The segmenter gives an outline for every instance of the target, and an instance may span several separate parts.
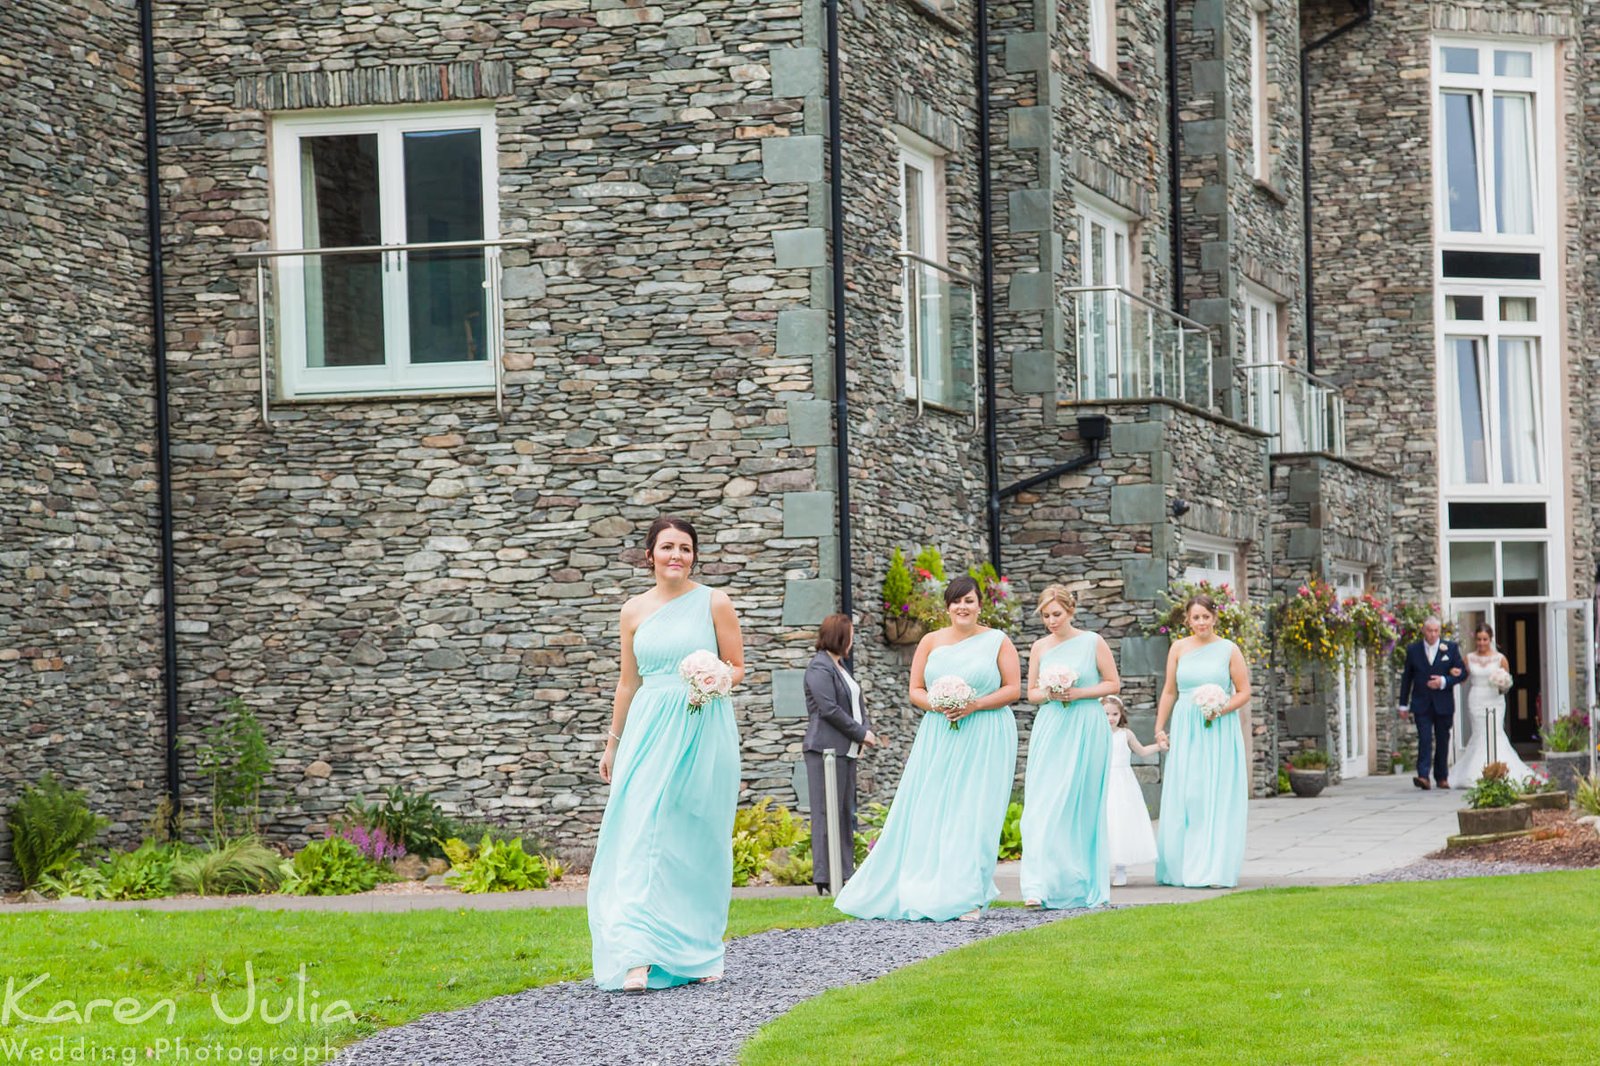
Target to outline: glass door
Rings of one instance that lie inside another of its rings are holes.
[[[1351,664],[1335,667],[1335,691],[1340,723],[1340,747],[1341,775],[1346,778],[1366,776],[1369,772],[1372,695],[1371,678],[1366,650],[1358,650]],[[1334,574],[1336,591],[1341,599],[1360,596],[1365,590],[1365,573],[1361,568],[1336,566]]]
[[[1593,724],[1596,710],[1596,649],[1595,604],[1592,600],[1553,601],[1544,605],[1547,642],[1545,689],[1549,697],[1544,703],[1539,723],[1542,728],[1555,719],[1573,710],[1586,711]],[[1592,725],[1588,746],[1591,754],[1589,773],[1595,773],[1594,745],[1595,737]]]
[[[1456,641],[1460,647],[1463,658],[1473,650],[1473,632],[1480,623],[1494,625],[1495,603],[1490,599],[1466,599],[1451,601],[1445,618],[1454,628],[1447,638]],[[1455,689],[1456,708],[1452,733],[1452,761],[1464,750],[1474,732],[1482,728],[1482,723],[1473,724],[1467,709],[1467,682],[1465,676]]]

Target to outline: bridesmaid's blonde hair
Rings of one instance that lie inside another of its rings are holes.
[[[1117,713],[1117,720],[1115,728],[1128,728],[1129,721],[1126,706],[1123,700],[1118,695],[1107,695],[1100,698],[1101,705],[1113,707]]]
[[[1076,613],[1077,605],[1075,594],[1062,585],[1058,584],[1053,584],[1048,586],[1040,593],[1035,613],[1041,615],[1046,606],[1052,602],[1058,602],[1069,615]]]

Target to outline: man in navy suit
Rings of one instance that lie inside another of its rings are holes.
[[[1457,643],[1442,639],[1442,622],[1431,616],[1422,625],[1423,638],[1407,647],[1399,695],[1401,718],[1409,713],[1415,720],[1418,733],[1417,768],[1413,781],[1417,788],[1428,790],[1430,765],[1439,788],[1448,788],[1448,755],[1455,703],[1451,689],[1465,679],[1464,662]]]

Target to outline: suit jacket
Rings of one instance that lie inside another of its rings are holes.
[[[852,744],[863,742],[869,730],[863,698],[862,722],[857,722],[851,712],[851,699],[848,687],[828,652],[818,651],[806,669],[803,680],[808,721],[803,743],[803,751],[820,752],[832,747],[842,757]]]
[[[1466,663],[1456,642],[1442,639],[1433,663],[1428,662],[1424,641],[1419,640],[1408,646],[1400,686],[1399,701],[1402,706],[1409,706],[1413,712],[1430,711],[1436,714],[1453,715],[1456,703],[1450,689],[1467,679]],[[1445,680],[1445,686],[1440,689],[1429,688],[1427,678],[1441,675]],[[1459,674],[1451,676],[1451,669],[1460,670]]]

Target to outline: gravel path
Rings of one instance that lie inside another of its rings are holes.
[[[737,939],[728,945],[724,980],[710,985],[681,987],[634,996],[599,991],[587,982],[564,982],[494,999],[455,1012],[434,1014],[383,1032],[349,1048],[333,1061],[341,1066],[408,1066],[418,1064],[538,1063],[542,1066],[630,1063],[639,1066],[696,1066],[734,1062],[738,1049],[758,1027],[830,988],[863,982],[971,942],[1088,912],[1078,911],[1033,912],[1008,908],[991,910],[982,921],[933,923],[858,921],[800,930],[779,930]]]
[[[1357,885],[1407,881],[1435,881],[1466,877],[1480,877],[1549,872],[1577,867],[1563,867],[1517,862],[1464,859],[1422,859],[1407,865],[1354,880],[1349,883]]]

